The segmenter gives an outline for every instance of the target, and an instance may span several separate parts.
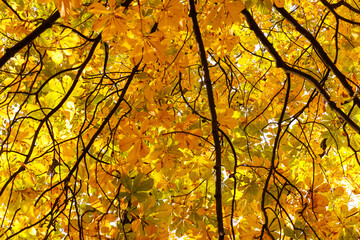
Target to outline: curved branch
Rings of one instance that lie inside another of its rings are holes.
[[[360,9],[358,9],[352,6],[348,3],[343,0],[340,1],[336,3],[330,4],[329,5],[330,7],[335,9],[341,6],[344,6],[349,9],[349,10],[354,12],[360,14]]]
[[[334,10],[335,8],[334,6],[325,0],[321,0],[322,4],[328,8],[333,14],[336,18],[337,20],[339,19],[351,24],[356,25],[360,25],[360,22],[353,21],[344,17],[340,15]],[[360,13],[360,10],[357,9],[353,7],[349,4],[347,3],[343,3],[345,4],[340,4],[346,6],[349,10],[354,12],[358,14]]]
[[[74,90],[79,79],[84,69],[90,60],[94,53],[97,45],[100,41],[101,40],[101,36],[100,34],[97,38],[97,39],[90,50],[90,51],[87,57],[80,67],[76,76],[73,83],[69,89],[67,93],[57,106],[50,111],[41,121],[34,134],[33,139],[25,160],[24,161],[23,165],[13,174],[11,176],[8,180],[3,186],[0,191],[0,196],[2,195],[8,185],[12,180],[16,178],[17,175],[26,169],[24,165],[28,164],[33,151],[36,145],[36,141],[42,127],[49,119],[52,115],[58,111],[70,96],[73,91]]]
[[[253,18],[249,11],[245,9],[241,12],[245,17],[250,29],[254,32],[261,42],[269,52],[275,60],[276,66],[284,70],[285,72],[294,74],[305,79],[311,83],[320,93],[324,98],[327,102],[332,110],[352,128],[360,135],[360,127],[346,114],[339,108],[337,107],[336,103],[332,101],[330,96],[325,90],[322,86],[320,82],[318,81],[312,76],[288,65],[287,65],[273,46],[265,36]]]
[[[295,29],[307,39],[308,39],[327,67],[331,69],[333,73],[334,73],[346,90],[351,97],[355,95],[355,93],[351,86],[348,82],[346,77],[337,67],[329,57],[323,48],[313,35],[303,27],[299,24],[297,20],[293,18],[293,16],[283,8],[279,8],[275,6],[276,10],[288,21],[295,27]],[[354,101],[359,108],[360,106],[360,101],[358,97],[354,97]]]
[[[291,80],[290,75],[291,74],[287,73],[287,78],[286,82],[287,84],[287,88],[284,103],[280,117],[278,123],[278,128],[274,143],[274,145],[272,153],[271,163],[269,171],[262,194],[261,208],[265,218],[265,223],[263,224],[262,231],[262,236],[264,231],[266,231],[272,239],[276,239],[271,235],[270,230],[268,224],[268,216],[266,210],[265,203],[265,199],[266,195],[268,192],[269,183],[272,175],[275,170],[275,161],[277,150],[278,145],[280,141],[280,137],[282,129],[281,127],[284,117],[286,111],[287,105],[289,99],[291,84]]]
[[[89,142],[83,150],[81,154],[74,165],[69,172],[64,180],[64,182],[68,182],[68,181],[72,175],[76,170],[78,166],[81,161],[89,151],[96,139],[110,120],[111,118],[116,112],[120,106],[124,99],[125,93],[126,93],[129,86],[138,71],[138,69],[141,63],[141,60],[133,69],[126,83],[118,100],[113,108],[110,112],[106,117],[101,125],[92,137]]]

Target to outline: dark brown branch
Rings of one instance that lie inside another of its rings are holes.
[[[67,93],[57,106],[50,111],[41,121],[34,134],[32,143],[30,147],[23,165],[13,174],[11,176],[8,180],[3,186],[0,191],[0,196],[2,195],[8,185],[12,180],[16,178],[17,175],[26,169],[24,165],[28,164],[31,157],[33,151],[36,145],[36,141],[42,127],[44,123],[46,123],[52,115],[58,111],[67,100],[68,99],[75,88],[78,81],[84,69],[92,57],[95,51],[96,47],[100,41],[101,39],[101,35],[97,36],[97,40],[92,46],[87,57],[81,65],[75,78],[72,84]]]
[[[46,20],[37,28],[31,33],[28,35],[22,40],[16,44],[12,47],[5,50],[5,54],[0,58],[0,69],[4,66],[7,61],[23,48],[26,46],[39,36],[46,30],[52,26],[56,20],[60,17],[60,13],[57,11]]]
[[[214,146],[214,144],[202,136],[189,132],[185,131],[170,131],[172,132],[163,133],[162,136],[170,135],[171,134],[186,134],[194,136],[199,138],[213,146]]]
[[[92,137],[89,142],[83,150],[81,154],[74,165],[69,172],[67,176],[64,180],[64,182],[68,182],[73,173],[77,170],[78,166],[83,158],[85,158],[86,155],[89,151],[91,147],[102,131],[109,122],[111,118],[116,112],[120,106],[124,99],[124,97],[130,84],[138,71],[139,65],[141,64],[141,60],[133,69],[126,83],[118,100],[113,108],[110,112],[106,117],[101,125]]]
[[[336,106],[336,103],[332,101],[330,96],[325,90],[322,86],[320,82],[315,79],[314,77],[295,68],[291,67],[286,64],[278,53],[273,46],[265,36],[247,9],[246,9],[241,12],[245,17],[250,29],[255,33],[258,38],[265,47],[267,49],[274,59],[277,67],[282,68],[285,72],[293,74],[303,78],[310,82],[320,93],[324,98],[327,102],[332,110],[342,119],[354,130],[360,135],[360,127],[346,114],[342,110]]]
[[[264,231],[265,230],[272,239],[275,239],[272,235],[269,229],[269,223],[268,216],[266,211],[265,202],[266,195],[268,192],[269,183],[272,175],[275,170],[275,160],[277,152],[277,148],[280,141],[280,139],[282,128],[281,126],[283,121],[287,106],[287,104],[289,99],[291,84],[291,80],[290,75],[291,74],[287,73],[287,77],[286,84],[287,82],[286,93],[284,103],[284,105],[278,122],[278,126],[277,133],[275,138],[271,161],[270,166],[269,172],[266,179],[262,194],[261,208],[264,215],[265,221],[262,228],[262,236]]]
[[[5,0],[2,0],[3,3],[9,8],[10,8],[10,10],[20,19],[18,20],[24,21],[18,13],[18,12],[14,10],[10,4]]]
[[[125,7],[126,10],[130,5],[133,0],[126,0],[122,2],[121,1],[121,6]]]
[[[73,30],[71,31],[75,33],[86,40],[87,41],[93,42],[96,41],[96,38],[92,39],[92,38],[86,36],[79,31],[74,28],[63,24],[59,24],[58,26],[68,29],[69,29]],[[57,48],[60,49],[62,48]]]
[[[325,6],[330,10],[335,17],[337,22],[340,20],[341,20],[348,23],[355,25],[360,25],[360,22],[353,21],[342,16],[337,13],[333,8],[330,3],[325,0],[320,0],[323,4]]]
[[[189,15],[192,21],[194,33],[199,49],[199,51],[202,67],[204,74],[204,82],[206,86],[207,94],[211,116],[212,133],[214,141],[216,158],[215,163],[215,173],[216,177],[215,188],[216,209],[219,240],[223,240],[225,235],[223,223],[222,204],[222,193],[221,187],[222,183],[221,162],[221,148],[219,136],[219,132],[217,118],[215,102],[213,94],[212,86],[206,54],[205,49],[202,38],[200,29],[197,18],[197,14],[195,6],[194,0],[189,0]]]
[[[344,6],[349,9],[349,10],[354,12],[360,14],[360,9],[358,9],[352,6],[348,3],[343,0],[342,0],[338,2],[333,4],[329,4],[330,7],[334,9],[335,9],[341,6]]]
[[[323,61],[326,66],[331,69],[333,73],[334,73],[346,90],[351,97],[353,97],[355,93],[351,86],[348,82],[345,75],[341,72],[329,57],[321,45],[312,34],[300,25],[296,19],[294,19],[292,15],[283,8],[279,8],[275,6],[276,10],[288,21],[294,26],[296,30],[309,40],[312,45]],[[354,101],[359,108],[360,106],[360,101],[358,97],[354,97]]]

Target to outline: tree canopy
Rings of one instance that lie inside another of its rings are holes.
[[[310,1],[288,0],[190,0],[186,1],[166,0],[1,0],[0,13],[0,239],[177,239],[310,239],[358,239],[360,226],[359,200],[360,188],[360,102],[359,98],[360,6],[356,0],[318,0]]]

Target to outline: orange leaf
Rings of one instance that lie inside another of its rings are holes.
[[[94,14],[107,14],[111,12],[104,6],[100,3],[99,2],[95,2],[91,4],[88,9],[89,11],[90,12]]]
[[[274,3],[277,7],[282,8],[283,8],[285,4],[285,0],[274,0]]]

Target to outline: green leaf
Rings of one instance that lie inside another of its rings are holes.
[[[291,228],[287,227],[285,227],[283,228],[284,234],[284,235],[291,238],[295,238],[296,237],[294,232]]]
[[[144,17],[149,16],[153,13],[153,9],[147,9],[146,12],[143,8],[142,12],[143,16],[146,16]]]
[[[137,197],[136,198],[141,202],[147,201],[146,200],[149,196],[149,194],[144,192],[137,192],[139,193],[135,193],[131,196]]]
[[[244,196],[249,202],[249,203],[253,201],[257,195],[259,191],[259,187],[255,182],[251,182],[246,188],[244,191]]]
[[[256,4],[257,8],[258,8],[259,12],[265,15],[269,14],[271,10],[272,6],[272,4],[270,0],[258,0]]]
[[[132,182],[129,176],[125,174],[123,176],[122,174],[121,180],[122,184],[126,187],[124,188],[128,189],[130,192],[132,188]]]
[[[140,184],[140,182],[142,179],[144,175],[145,174],[141,173],[139,174],[134,178],[131,191],[134,192],[136,192]]]
[[[153,179],[147,179],[147,180],[140,184],[136,189],[136,191],[148,191],[153,187],[154,181]]]
[[[254,6],[256,2],[254,1],[256,0],[245,0],[244,5],[245,3],[246,8],[249,9]]]
[[[161,0],[147,0],[147,2],[149,5],[149,6],[154,8],[163,3],[162,2]]]

